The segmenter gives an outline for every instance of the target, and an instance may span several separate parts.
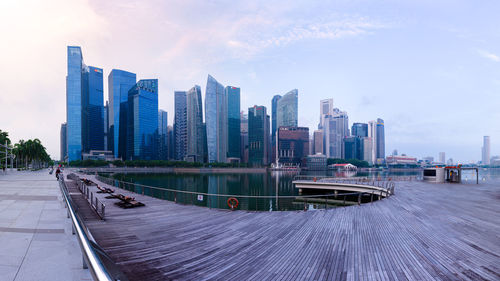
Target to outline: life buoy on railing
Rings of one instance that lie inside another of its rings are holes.
[[[235,197],[231,197],[227,199],[227,204],[231,209],[232,210],[233,210],[238,207],[239,203],[239,202]]]

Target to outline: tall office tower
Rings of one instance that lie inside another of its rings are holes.
[[[127,150],[126,159],[134,160],[138,159],[143,160],[153,160],[158,159],[157,144],[157,140],[156,135],[158,131],[158,79],[144,79],[139,81],[130,89],[129,93],[127,119]]]
[[[104,125],[103,114],[104,109],[103,94],[103,73],[102,69],[90,66],[85,66],[83,72],[83,79],[82,98],[81,102],[82,106],[82,152],[87,153],[91,150],[104,150],[104,133],[103,129]]]
[[[278,146],[277,152],[278,162],[285,165],[299,165],[303,164],[303,161],[309,152],[309,128],[305,127],[291,127],[279,126],[277,134],[278,142],[277,146]]]
[[[108,114],[109,108],[108,101],[106,101],[106,103],[103,109],[103,117],[102,115],[103,121],[103,129],[104,141],[103,139],[104,146],[104,150],[106,150],[110,151],[110,149],[108,147],[108,135],[109,123]]]
[[[443,164],[447,163],[446,162],[445,152],[439,152],[439,162]]]
[[[323,130],[315,130],[313,135],[314,143],[314,149],[313,154],[318,154],[316,153],[324,154],[324,147],[323,140],[324,142]]]
[[[482,164],[485,165],[490,165],[490,136],[484,136],[483,138],[482,157]]]
[[[158,115],[158,159],[161,160],[167,160],[168,158],[168,114],[167,112],[163,110],[159,110]]]
[[[187,151],[187,106],[186,91],[174,91],[174,97],[175,111],[173,132],[175,141],[174,140],[175,147],[174,145],[173,159],[178,160],[183,160],[186,155]]]
[[[363,160],[364,153],[363,148],[363,139],[359,137],[355,136],[348,136],[343,139],[345,155],[344,156],[345,159],[354,159]]]
[[[227,162],[228,140],[228,120],[227,99],[225,93],[224,86],[218,82],[210,75],[208,75],[205,99],[205,118],[206,126],[208,161],[209,163],[216,162]]]
[[[335,108],[333,114],[334,115],[326,115],[324,122],[324,151],[325,155],[329,158],[336,158],[343,159],[345,153],[344,149],[343,140],[346,136],[349,136],[348,117],[347,113]]]
[[[241,138],[240,136],[241,162],[244,163],[248,163],[248,141],[249,143],[248,134],[248,115],[241,112],[240,115],[240,132]]]
[[[136,83],[136,74],[122,70],[117,69],[113,69],[108,76],[108,90],[109,100],[108,119],[109,123],[108,138],[108,144],[109,150],[113,151],[115,158],[121,157],[124,159],[121,154],[125,154],[127,150],[126,145],[126,140],[127,136],[126,132],[127,120],[126,121],[127,113],[128,92]],[[123,116],[125,120],[120,120],[121,116]],[[121,124],[125,124],[123,128],[121,128]]]
[[[320,101],[320,120],[319,129],[322,129],[324,126],[324,121],[326,117],[327,116],[331,116],[334,114],[333,109],[334,111],[333,104],[333,99],[326,99]]]
[[[270,131],[271,129],[271,116],[266,114],[265,130],[266,134],[266,140],[267,140],[265,148],[266,150],[266,155],[265,164],[267,165],[271,162],[272,156],[271,137]]]
[[[372,141],[371,150],[371,155],[372,163],[375,163],[377,158],[377,152],[376,154],[377,148],[377,122],[375,121],[369,121],[368,123],[369,129],[368,133],[368,137],[370,137]]]
[[[81,48],[76,46],[67,46],[67,65],[66,88],[66,96],[67,140],[67,148],[68,162],[77,160],[81,160],[82,146],[82,89],[84,88],[82,70],[83,72],[85,66],[83,60]]]
[[[312,135],[309,140],[309,150],[308,155],[312,155],[315,154],[314,151],[314,139]]]
[[[378,118],[376,127],[377,135],[377,163],[380,163],[385,161],[385,135],[384,122],[382,119]]]
[[[366,138],[362,138],[363,150],[363,159],[361,160],[367,161],[371,166],[373,163],[372,153],[373,147],[372,148],[373,143],[372,138],[370,137],[364,137]]]
[[[168,126],[168,144],[167,148],[168,154],[168,159],[174,159],[174,152],[175,144],[174,131],[173,126]]]
[[[281,126],[290,126],[294,127],[298,126],[298,90],[294,89],[284,95],[277,101],[276,120],[276,127],[277,131]]]
[[[249,154],[249,164],[253,166],[260,166],[269,164],[268,158],[268,148],[269,130],[269,120],[265,106],[256,106],[248,108],[248,122]]]
[[[271,113],[272,117],[271,136],[272,142],[271,140],[272,158],[272,159],[273,164],[276,160],[276,133],[278,128],[277,125],[277,112],[278,102],[281,98],[283,96],[279,95],[275,95],[272,99],[272,104],[271,108],[272,112]]]
[[[186,95],[187,105],[187,151],[186,156],[190,159],[195,162],[204,162],[204,145],[203,118],[202,105],[201,90],[200,86],[196,85],[188,91]]]
[[[239,141],[233,141],[240,139],[241,124],[240,117],[240,88],[231,86],[227,86],[225,89],[225,94],[227,98],[228,120],[228,151],[227,156],[233,158],[237,158],[241,160],[241,149]]]
[[[61,125],[60,134],[60,161],[64,162],[65,160],[66,162],[67,152],[67,125],[66,123],[62,123]]]
[[[368,124],[364,123],[354,123],[352,126],[351,135],[363,138],[364,137],[368,137]]]

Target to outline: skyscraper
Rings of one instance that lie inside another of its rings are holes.
[[[314,143],[314,149],[313,154],[318,154],[316,153],[324,154],[324,149],[323,151],[324,146],[323,143],[324,139],[323,134],[323,130],[315,130],[313,135]]]
[[[483,138],[482,157],[482,164],[485,165],[490,165],[490,136],[484,136]]]
[[[373,164],[373,160],[372,155],[373,147],[372,149],[373,142],[371,137],[367,137],[362,139],[363,141],[363,158],[362,160],[366,161],[371,165]]]
[[[203,118],[202,105],[201,90],[200,86],[196,85],[188,91],[186,95],[187,103],[187,156],[197,162],[203,162],[204,156],[204,145]]]
[[[270,135],[269,132],[269,120],[265,106],[255,106],[248,109],[248,125],[249,147],[249,164],[253,166],[260,166],[269,164],[268,155],[268,140]]]
[[[344,150],[343,139],[347,136],[349,136],[348,117],[347,113],[335,108],[333,114],[325,116],[324,125],[324,151],[325,155],[329,158],[335,158],[344,159]]]
[[[276,128],[277,130],[282,126],[298,127],[298,90],[294,89],[284,95],[277,101],[276,118]]]
[[[81,159],[82,147],[82,90],[83,86],[82,79],[82,72],[84,66],[81,48],[76,46],[67,46],[67,65],[66,88],[66,104],[67,132],[67,148],[68,160],[69,162]]]
[[[334,114],[333,99],[325,99],[320,101],[320,120],[319,129],[322,129],[324,126],[324,121],[326,117],[330,115],[331,116]]]
[[[446,164],[446,161],[445,152],[439,152],[439,162],[443,164]]]
[[[277,133],[278,135],[278,147],[277,152],[278,162],[285,165],[299,165],[303,164],[303,161],[309,152],[309,128],[305,127],[290,127],[280,126]]]
[[[108,120],[109,124],[108,137],[108,147],[114,154],[115,158],[122,157],[121,153],[126,153],[126,128],[127,120],[120,120],[120,116],[122,116],[126,119],[127,114],[126,114],[129,90],[136,84],[136,74],[118,69],[113,69],[108,76],[108,93],[109,97]],[[123,128],[120,127],[121,124],[125,124]],[[121,112],[122,108],[125,112]],[[119,144],[121,139],[121,145]]]
[[[159,110],[158,115],[158,159],[161,160],[167,160],[168,158],[168,114],[167,112],[163,110]]]
[[[225,93],[224,86],[218,82],[210,75],[208,75],[205,100],[205,118],[206,126],[208,161],[209,163],[216,162],[227,162],[228,140],[228,121],[227,99]]]
[[[378,117],[377,122],[376,131],[377,131],[376,135],[377,141],[377,163],[382,162],[385,160],[385,136],[384,121]]]
[[[173,126],[168,126],[168,144],[167,148],[168,152],[168,159],[174,159],[174,154],[175,142]]]
[[[126,159],[154,160],[158,158],[157,151],[158,114],[158,79],[144,79],[139,81],[129,90],[127,121],[127,150]]]
[[[276,133],[278,128],[277,125],[277,112],[278,102],[281,98],[283,96],[279,95],[275,95],[272,99],[272,107],[271,105],[272,114],[271,112],[272,118],[271,135],[272,139],[271,141],[272,155],[272,162],[276,162]]]
[[[104,142],[104,150],[106,150],[111,151],[109,147],[108,146],[108,137],[109,123],[109,118],[108,120],[109,114],[108,116],[109,108],[108,101],[106,101],[103,112],[103,126],[104,126],[103,130]]]
[[[66,123],[62,123],[61,125],[60,134],[60,161],[66,161],[67,151],[67,127]]]
[[[371,144],[371,157],[372,163],[375,163],[377,158],[376,149],[377,151],[377,122],[373,120],[368,122],[368,137],[371,138],[372,143]]]
[[[225,89],[225,94],[227,98],[228,120],[227,122],[228,126],[228,157],[241,159],[241,153],[240,142],[235,140],[239,140],[241,131],[240,110],[240,88],[231,86],[227,86]]]
[[[241,162],[246,163],[248,163],[249,152],[248,149],[249,138],[248,133],[248,115],[241,112],[240,115],[240,120],[241,128],[240,126],[241,138],[240,142],[241,150]]]
[[[345,153],[344,158],[347,159],[354,159],[363,160],[363,139],[359,137],[355,136],[348,136],[343,139],[344,145],[344,149]]]
[[[183,160],[186,155],[187,151],[187,106],[186,91],[175,91],[174,94],[175,112],[173,132],[175,141],[174,155],[174,160]]]
[[[352,126],[351,135],[363,138],[364,137],[368,137],[368,124],[364,123],[354,123]]]
[[[102,69],[90,66],[84,67],[83,74],[82,103],[82,152],[88,153],[91,150],[104,150],[104,124],[103,113],[104,109],[103,94],[103,73]]]

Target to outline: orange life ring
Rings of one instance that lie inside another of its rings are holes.
[[[229,199],[228,197],[227,204],[231,209],[232,210],[238,207],[239,203],[239,201],[234,197],[230,197]]]

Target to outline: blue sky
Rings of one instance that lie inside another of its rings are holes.
[[[204,92],[208,73],[223,84],[241,87],[243,110],[255,104],[270,107],[272,95],[285,93],[294,88],[299,89],[299,125],[315,129],[319,120],[319,99],[333,98],[335,106],[349,113],[350,124],[383,118],[386,125],[386,151],[390,153],[394,149],[412,156],[438,156],[438,151],[445,151],[448,157],[464,162],[479,161],[483,135],[491,135],[492,155],[500,154],[499,106],[500,102],[500,1],[488,1],[239,1],[89,1],[77,0],[19,1],[8,0],[0,2],[0,30],[9,43],[0,45],[0,109],[2,113],[0,128],[9,131],[14,140],[39,137],[54,158],[59,156],[59,126],[65,119],[66,45],[81,45],[86,64],[103,68],[106,76],[113,67],[136,72],[139,78],[159,78],[160,108],[168,110],[170,125],[173,118],[173,90],[186,90],[198,83]]]

